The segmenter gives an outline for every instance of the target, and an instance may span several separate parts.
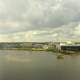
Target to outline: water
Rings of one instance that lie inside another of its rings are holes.
[[[0,51],[0,80],[80,80],[80,55],[64,55],[63,58],[59,58],[57,57],[58,53],[47,52],[41,51],[38,52],[37,50],[37,52],[33,51],[34,52],[24,51],[8,51],[4,50],[6,51]]]

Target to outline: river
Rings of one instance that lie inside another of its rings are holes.
[[[59,58],[57,57],[59,53],[48,52],[40,51],[14,51],[4,50],[0,50],[0,80],[80,80],[80,55],[64,55],[63,58]]]

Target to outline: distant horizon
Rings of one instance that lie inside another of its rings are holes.
[[[47,41],[40,42],[36,41],[37,42],[31,42],[34,43],[45,43],[54,42],[52,43],[59,42],[69,42],[67,41],[49,41],[45,42]],[[1,43],[32,43],[30,42],[0,42]],[[73,42],[80,42],[80,41],[70,41]]]

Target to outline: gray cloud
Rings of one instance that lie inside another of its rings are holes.
[[[35,39],[34,40],[36,41],[40,39],[41,42],[41,38],[43,41],[44,39],[42,39],[42,36],[44,36],[47,41],[49,37],[50,38],[53,40],[54,40],[53,38],[68,38],[68,39],[70,38],[75,39],[73,38],[78,38],[80,33],[80,26],[79,28],[80,20],[80,2],[79,0],[75,1],[77,0],[0,0],[0,33],[1,35],[5,34],[7,35],[11,34],[12,35],[19,32],[22,33],[22,32],[26,32],[25,34],[30,31],[32,31],[31,35],[33,35],[34,32],[36,32],[38,33],[34,35]],[[15,40],[19,38],[19,39],[22,38],[22,36],[18,35],[15,35],[15,37],[17,36],[17,38]],[[25,36],[23,36],[25,38],[26,40]],[[10,35],[9,37],[11,37]],[[23,39],[22,41],[24,41]]]

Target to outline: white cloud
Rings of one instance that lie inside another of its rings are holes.
[[[6,11],[5,7],[5,3],[4,2],[0,0],[0,13],[1,13]]]
[[[75,29],[74,33],[76,36],[80,36],[80,24],[77,24],[79,25],[75,27]]]
[[[0,41],[40,41],[61,40],[66,40],[71,38],[71,39],[79,38],[80,34],[80,25],[77,24],[80,24],[80,2],[79,0],[75,1],[77,0],[0,0]]]
[[[12,28],[16,27],[16,28],[20,26],[20,23],[16,22],[6,21],[0,21],[0,28],[3,27],[14,27]]]
[[[31,40],[33,33],[30,31],[26,32],[22,32],[9,34],[1,34],[0,37],[0,42],[26,42],[29,41],[27,42],[31,41]]]

